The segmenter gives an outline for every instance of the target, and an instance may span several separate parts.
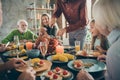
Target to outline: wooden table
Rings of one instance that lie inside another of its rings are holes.
[[[74,79],[72,80],[77,80],[75,79],[78,72],[72,70],[68,68],[67,63],[60,64],[54,63],[53,64],[51,69],[54,69],[56,67],[60,67],[67,70],[72,72],[74,75]],[[21,73],[17,71],[13,69],[14,70],[12,70],[9,72],[7,74],[10,79],[11,80],[17,80],[17,79],[20,74]],[[94,78],[96,80],[105,80],[104,77],[104,75],[105,71],[99,71],[101,72],[90,73]],[[4,57],[1,55],[2,59],[5,61],[6,61]],[[40,80],[40,77],[36,77],[36,80]],[[80,59],[80,57],[77,58]]]

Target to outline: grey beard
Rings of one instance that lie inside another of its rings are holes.
[[[28,30],[26,29],[27,30],[23,30],[20,28],[17,29],[22,33],[24,33]]]

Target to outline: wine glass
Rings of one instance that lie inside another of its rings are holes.
[[[45,56],[47,52],[47,43],[45,42],[40,42],[40,45],[39,45],[41,53],[44,59],[45,59]]]
[[[84,47],[84,48],[87,53],[87,55],[90,55],[91,53],[91,43],[88,41],[86,41]]]
[[[15,52],[17,56],[17,58],[19,58],[19,54],[18,49],[20,44],[19,39],[19,38],[16,34],[14,37],[14,42],[16,46]]]

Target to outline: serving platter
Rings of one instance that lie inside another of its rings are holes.
[[[54,63],[58,63],[59,64],[63,63],[67,63],[72,60],[69,60],[65,62],[57,60],[52,60],[52,57],[53,55],[49,56],[48,55],[47,60],[48,60]],[[74,58],[75,59],[76,59],[75,55]]]
[[[49,72],[53,72],[51,73],[54,74],[58,75],[62,77],[62,80],[73,80],[74,76],[72,72],[68,70],[61,68],[59,69],[63,70],[59,73],[56,73],[54,72],[55,68],[54,69],[47,71],[42,74],[42,78],[43,76],[45,79],[43,80],[53,80],[46,77],[45,77],[46,73],[48,75]],[[65,78],[63,78],[62,74],[64,70],[68,72],[70,75],[69,77]],[[50,75],[51,79],[53,76],[54,75]],[[56,66],[56,68],[57,68],[57,67]],[[58,80],[58,79],[57,78],[57,80]],[[61,79],[60,78],[60,80],[61,80]]]
[[[82,68],[89,72],[97,72],[105,70],[105,68],[106,66],[104,62],[101,62],[97,60],[93,59],[79,59],[82,60],[84,64],[88,64],[86,63],[90,64],[94,64],[92,66],[88,67],[83,67],[85,66],[81,67],[82,70]],[[72,61],[68,62],[67,66],[71,69],[75,71],[79,71],[81,69],[78,69],[74,68],[73,63],[74,63],[73,59]]]
[[[10,58],[8,57],[17,57],[17,53],[19,56],[25,56],[27,54],[25,53],[21,53],[21,51],[17,50],[18,51],[14,50],[9,50],[11,51],[7,51],[2,54],[2,56]]]

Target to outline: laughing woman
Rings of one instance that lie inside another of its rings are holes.
[[[51,36],[55,36],[56,34],[57,28],[54,24],[54,26],[49,26],[50,19],[50,15],[46,13],[42,14],[41,18],[41,22],[42,28],[44,28],[46,30],[47,34]]]

